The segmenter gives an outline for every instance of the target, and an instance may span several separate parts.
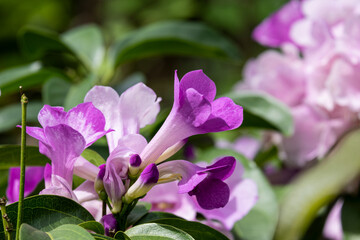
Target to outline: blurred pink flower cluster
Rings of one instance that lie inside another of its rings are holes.
[[[251,90],[272,95],[290,107],[294,119],[295,129],[294,134],[290,137],[281,137],[280,145],[285,155],[284,159],[288,165],[300,167],[305,165],[311,160],[323,157],[340,137],[352,128],[359,124],[360,110],[360,0],[292,0],[260,24],[253,33],[254,39],[265,46],[281,48],[279,50],[269,50],[263,53],[257,58],[248,62],[244,70],[244,81],[237,86],[237,90]]]

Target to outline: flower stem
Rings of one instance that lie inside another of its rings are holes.
[[[13,229],[12,230],[12,225],[8,216],[6,212],[6,203],[7,201],[5,197],[4,197],[0,199],[0,204],[3,226],[5,237],[6,240],[11,240],[11,232]]]
[[[17,218],[16,233],[16,239],[18,240],[19,238],[19,234],[20,226],[22,222],[23,205],[24,193],[25,170],[25,166],[26,146],[26,108],[28,101],[27,97],[23,93],[21,97],[22,113],[22,118],[21,139],[21,143],[20,164],[20,184],[19,191],[18,212]]]

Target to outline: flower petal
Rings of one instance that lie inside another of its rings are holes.
[[[38,120],[42,127],[44,128],[49,126],[53,126],[64,123],[64,121],[66,114],[63,107],[53,107],[48,105],[44,105],[44,106],[40,111],[38,115]]]

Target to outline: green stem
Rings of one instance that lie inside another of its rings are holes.
[[[12,223],[11,225],[10,220],[7,215],[6,210],[6,203],[7,201],[5,197],[4,197],[0,199],[0,205],[2,218],[3,226],[5,237],[6,240],[11,240],[11,239]]]
[[[107,205],[106,201],[103,200],[102,203],[102,216],[105,216],[106,214],[106,209]]]
[[[16,233],[16,239],[18,240],[19,238],[19,234],[20,226],[22,222],[23,205],[24,193],[25,170],[25,166],[26,146],[26,108],[28,101],[27,97],[23,93],[21,97],[22,113],[22,118],[21,139],[21,143],[20,164],[20,184],[19,191],[18,212],[17,218]]]

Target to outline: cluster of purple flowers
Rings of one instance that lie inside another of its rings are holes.
[[[290,107],[295,123],[295,133],[290,137],[280,137],[280,145],[285,155],[285,159],[289,165],[300,167],[305,166],[309,160],[323,157],[342,134],[359,124],[360,102],[360,2],[356,0],[292,0],[260,24],[254,31],[254,38],[263,45],[271,47],[278,47],[282,51],[269,50],[261,54],[258,58],[247,63],[244,70],[244,82],[238,85],[238,90],[250,90],[264,92],[277,98]]]
[[[214,82],[200,70],[187,73],[180,82],[175,71],[174,92],[174,102],[171,112],[159,130],[149,142],[139,133],[141,128],[153,123],[160,110],[160,100],[153,90],[142,83],[136,84],[119,96],[113,88],[104,86],[95,86],[87,94],[83,103],[67,112],[61,107],[44,106],[39,114],[38,119],[42,127],[27,127],[26,131],[31,136],[39,140],[39,150],[51,160],[51,164],[38,171],[44,171],[45,187],[40,194],[51,194],[64,196],[79,202],[91,212],[98,220],[101,216],[99,194],[105,192],[110,202],[112,214],[120,213],[125,204],[130,204],[135,200],[143,197],[154,187],[154,192],[173,188],[173,182],[177,181],[178,193],[185,195],[187,206],[181,205],[193,212],[185,218],[195,219],[195,212],[198,211],[212,219],[223,221],[226,228],[231,229],[232,225],[250,210],[257,200],[257,188],[253,181],[242,178],[243,168],[233,157],[228,156],[217,159],[214,164],[202,167],[184,160],[165,161],[183,146],[187,138],[193,135],[234,129],[240,126],[243,120],[243,110],[229,98],[223,97],[215,99],[216,89]],[[109,157],[104,165],[96,167],[81,156],[82,152],[93,143],[106,135],[109,149]],[[152,195],[151,190],[144,200],[154,203],[152,209],[161,209],[176,213],[179,209],[178,202],[184,198],[175,196],[176,204],[171,205],[175,197],[167,194],[161,195]],[[11,169],[8,191],[11,200],[16,202],[15,186],[17,169]],[[72,189],[73,173],[87,180],[74,190]],[[27,178],[27,186],[37,185],[41,178],[38,173],[34,178]],[[104,225],[113,226],[114,218],[110,215],[103,218]],[[217,209],[225,207],[230,200],[231,206],[225,211],[216,212]],[[166,203],[170,204],[170,208],[160,208]]]

